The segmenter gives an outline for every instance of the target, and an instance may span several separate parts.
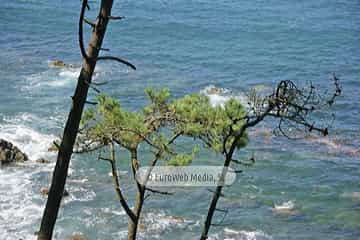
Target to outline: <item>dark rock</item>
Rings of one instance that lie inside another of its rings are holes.
[[[44,158],[40,158],[35,161],[38,163],[46,164],[50,163],[50,161]]]
[[[65,189],[64,188],[63,197],[65,197],[69,196],[69,192]]]
[[[49,188],[44,188],[46,187],[40,189],[40,192],[43,196],[47,196],[49,192]]]
[[[28,160],[29,159],[27,155],[19,150],[19,148],[18,148],[11,143],[5,140],[1,139],[0,140],[0,165],[5,164],[7,164],[15,162],[23,162]]]
[[[51,61],[49,64],[50,67],[54,67],[67,68],[74,68],[74,65],[65,63],[63,61],[59,60],[54,60],[56,61]]]

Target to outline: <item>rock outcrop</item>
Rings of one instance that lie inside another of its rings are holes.
[[[50,161],[44,158],[40,158],[35,161],[38,163],[46,164],[50,163]]]
[[[21,151],[20,152],[19,148],[14,145],[10,142],[2,139],[0,139],[0,165],[3,165],[18,162],[23,162],[28,160],[29,159],[27,155]]]
[[[74,65],[65,63],[63,61],[59,60],[53,60],[55,61],[51,61],[49,64],[50,67],[54,67],[67,68],[74,68]]]

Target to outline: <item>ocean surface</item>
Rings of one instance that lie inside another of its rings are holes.
[[[319,86],[331,86],[330,77],[334,71],[341,80],[344,93],[333,108],[336,117],[330,127],[330,136],[291,141],[283,137],[271,136],[271,122],[267,121],[250,132],[251,141],[248,147],[240,152],[238,156],[245,159],[255,153],[256,163],[238,176],[235,184],[226,189],[218,207],[229,210],[223,226],[211,228],[210,239],[268,240],[333,239],[353,240],[360,239],[360,107],[360,2],[356,0],[281,1],[179,0],[160,1],[154,0],[120,1],[116,0],[112,14],[127,16],[124,20],[110,23],[103,47],[111,49],[111,54],[126,58],[137,66],[137,72],[115,63],[102,63],[97,65],[95,81],[109,81],[100,89],[112,96],[119,98],[123,106],[131,110],[138,109],[146,104],[143,88],[148,86],[169,88],[175,97],[200,92],[212,85],[230,90],[233,96],[242,96],[253,87],[261,88],[272,87],[280,80],[290,79],[300,84],[312,82]],[[15,167],[0,168],[0,240],[34,239],[34,232],[38,231],[46,198],[40,194],[40,189],[49,185],[56,154],[46,151],[52,141],[61,135],[81,64],[81,57],[77,40],[77,29],[80,1],[42,0],[0,0],[0,137],[11,141],[30,156],[31,160]],[[122,239],[126,238],[127,218],[116,198],[111,181],[109,164],[96,160],[96,154],[73,156],[66,188],[71,195],[63,200],[54,235],[54,239],[66,239],[75,233],[82,233],[89,239]],[[139,239],[198,239],[212,194],[205,188],[178,188],[174,196],[153,196],[145,203]],[[134,190],[129,171],[126,152],[118,151],[119,168],[126,195],[132,203]],[[202,153],[194,159],[194,164],[221,165],[221,156]],[[59,60],[75,65],[74,69],[51,68],[49,62]],[[87,15],[90,20],[97,14],[98,1],[93,1]],[[35,163],[41,156],[53,162],[47,165]],[[211,95],[212,101],[223,101],[223,96]],[[214,217],[215,223],[222,219],[221,214]],[[95,93],[90,91],[89,99],[94,99]],[[90,30],[84,36],[89,39]]]

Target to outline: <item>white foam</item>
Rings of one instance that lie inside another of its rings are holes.
[[[200,223],[180,217],[179,217],[168,215],[162,212],[158,213],[153,213],[149,212],[151,213],[146,213],[142,219],[141,219],[139,227],[139,231],[140,235],[145,235],[145,236],[150,234],[152,237],[161,238],[162,235],[167,232],[174,228],[181,229],[191,229],[192,226],[197,225]]]
[[[49,80],[51,81],[47,81],[44,83],[48,86],[55,87],[70,86],[75,84],[78,76],[79,76],[81,68],[63,68],[58,70],[57,74],[54,79]]]
[[[295,203],[292,201],[286,201],[288,202],[284,202],[281,204],[280,205],[274,204],[274,209],[278,211],[294,210],[295,208]]]
[[[48,134],[42,133],[29,126],[38,120],[37,116],[30,114],[22,114],[12,119],[4,117],[0,128],[0,137],[11,142],[28,155],[31,160],[14,167],[8,167],[0,168],[0,239],[37,239],[33,232],[34,224],[38,224],[39,219],[42,215],[44,199],[39,192],[40,188],[36,185],[37,183],[33,178],[38,174],[47,174],[53,166],[53,164],[40,165],[32,161],[41,157],[50,158],[54,157],[55,153],[49,153],[47,149],[55,136]],[[49,182],[40,183],[45,185]],[[49,175],[47,180],[51,179]]]
[[[350,199],[356,201],[360,201],[360,192],[345,192],[340,195],[343,199],[344,198]]]
[[[200,94],[202,94],[208,97],[209,97],[210,103],[213,106],[221,106],[223,107],[225,103],[231,99],[235,99],[239,101],[246,107],[248,106],[248,100],[244,93],[240,93],[237,95],[233,95],[230,89],[216,87],[215,85],[210,85],[204,88],[205,89],[200,90]]]
[[[73,68],[75,69],[69,68],[64,68],[66,69],[62,69],[59,73],[59,76],[71,78],[77,78],[79,76],[80,72],[81,69],[79,68]]]
[[[245,231],[243,230],[239,231],[233,230],[229,228],[225,228],[224,231],[224,235],[225,235],[224,239],[228,239],[247,240],[268,240],[273,238],[261,231]]]
[[[126,214],[125,210],[123,210],[123,209],[119,211],[120,210],[116,210],[108,208],[104,208],[102,209],[104,213],[117,215],[118,216],[125,216]]]
[[[128,175],[128,171],[122,170],[124,171],[118,170],[117,173],[118,176],[127,176]],[[112,177],[113,176],[112,172],[108,172],[108,176]]]
[[[45,82],[47,83],[45,84],[52,87],[56,87],[69,86],[74,85],[76,82],[81,70],[81,68],[62,68],[58,70],[57,76],[53,80]]]
[[[39,158],[44,157],[54,156],[54,153],[49,153],[48,148],[56,137],[54,135],[44,134],[22,124],[14,125],[16,124],[6,124],[4,125],[0,125],[0,137],[6,140],[11,142],[28,155],[31,160],[35,160]]]
[[[296,206],[294,202],[292,201],[287,201],[277,205],[278,204],[274,204],[274,206],[272,209],[272,211],[276,214],[280,215],[289,216],[298,215],[299,213],[299,212],[296,208]]]
[[[1,184],[0,189],[1,202],[0,207],[0,230],[0,239],[34,239],[33,232],[29,232],[29,231],[41,216],[43,208],[39,203],[41,200],[40,194],[34,194],[33,189],[32,174],[39,172],[35,169],[30,167],[28,168],[18,168],[14,169],[12,168],[0,169],[0,180]]]
[[[254,231],[236,230],[232,229],[225,227],[227,228],[224,228],[223,232],[215,234],[210,235],[208,239],[211,240],[238,240],[270,240],[273,238],[272,237],[261,231]]]
[[[82,67],[50,67],[44,71],[39,73],[35,73],[28,76],[26,78],[27,83],[20,88],[25,91],[47,87],[53,88],[66,87],[73,87],[76,83]],[[95,80],[102,75],[106,73],[100,66],[96,66],[92,79]]]
[[[49,87],[58,87],[71,86],[75,84],[77,78],[80,71],[80,69],[50,69],[43,72],[39,73],[32,74],[25,78],[27,79],[28,84],[21,89],[26,90],[30,90],[34,88]]]
[[[70,193],[70,195],[68,197],[64,198],[64,203],[67,204],[74,201],[83,202],[93,201],[96,197],[96,194],[93,190],[85,188],[80,185],[76,186],[70,185],[68,186],[72,186],[68,189],[67,189]]]

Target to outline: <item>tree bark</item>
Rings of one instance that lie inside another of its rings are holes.
[[[136,221],[129,219],[128,226],[128,240],[134,240],[136,239],[137,229],[139,222],[141,212],[144,200],[144,190],[139,190],[136,196],[136,199],[134,208],[133,212],[134,212],[136,217]]]
[[[38,234],[38,240],[51,240],[58,213],[67,176],[69,165],[81,118],[84,106],[87,98],[88,90],[96,64],[96,60],[98,56],[106,30],[108,22],[108,16],[111,16],[111,11],[113,0],[102,0],[99,13],[97,20],[95,29],[92,34],[87,51],[87,55],[90,59],[84,59],[81,71],[78,80],[74,96],[72,98],[72,105],[64,130],[63,135],[58,154],[46,205],[42,218],[40,230]]]
[[[137,182],[137,191],[135,203],[133,211],[135,215],[135,222],[131,219],[129,219],[128,224],[128,240],[134,240],[136,239],[137,229],[143,204],[144,202],[145,190],[145,186],[144,186]],[[134,173],[134,178],[136,181],[135,174],[139,167],[139,163],[137,157],[137,151],[132,149],[131,154],[131,160]]]
[[[213,192],[213,197],[209,207],[207,217],[204,225],[202,234],[200,238],[200,240],[206,240],[208,237],[208,233],[210,229],[212,221],[213,216],[216,210],[216,207],[219,199],[222,193],[222,191],[223,185],[219,184],[218,185],[214,193]],[[221,177],[219,181],[225,184],[225,178],[227,173],[227,169],[230,165],[232,157],[232,152],[231,155],[226,155],[226,157],[224,163],[224,168]]]
[[[130,208],[122,193],[122,191],[120,187],[119,177],[118,176],[116,164],[115,151],[114,146],[114,142],[112,141],[109,146],[110,148],[110,161],[112,172],[113,181],[114,185],[115,191],[116,192],[121,205],[123,207],[129,218],[135,220],[136,218],[135,214],[133,212]]]

